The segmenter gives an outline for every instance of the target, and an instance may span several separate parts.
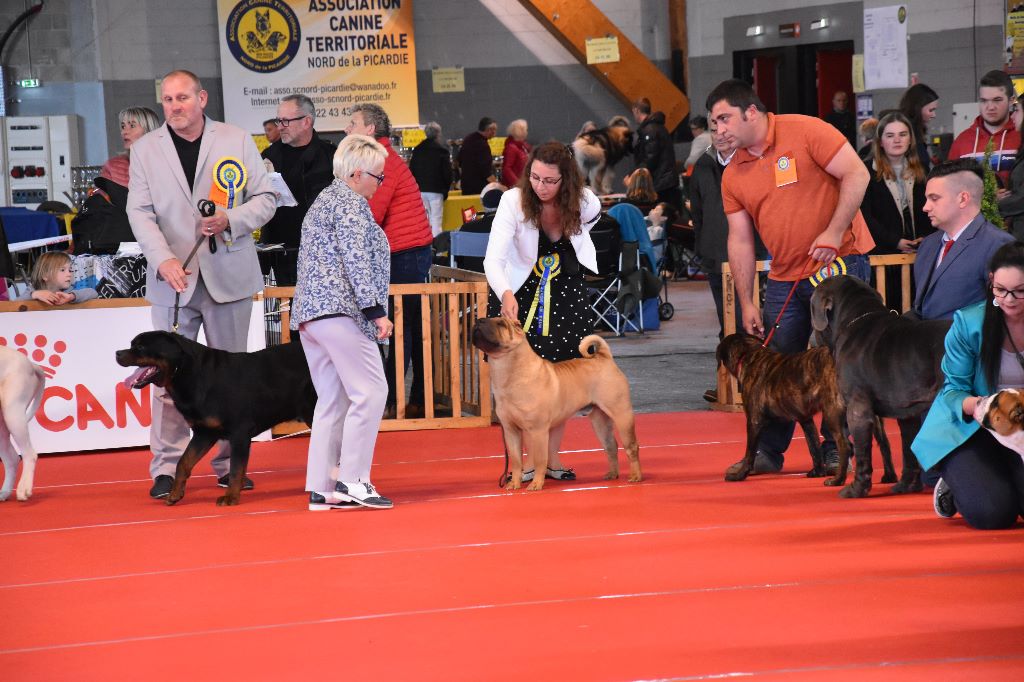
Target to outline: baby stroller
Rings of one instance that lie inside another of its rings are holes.
[[[659,296],[660,301],[658,309],[659,320],[665,321],[670,320],[674,314],[674,307],[668,299],[668,284],[669,278],[668,274],[671,270],[671,255],[668,246],[668,237],[651,240],[657,259],[655,270],[662,282],[662,286]]]

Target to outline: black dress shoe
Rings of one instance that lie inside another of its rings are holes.
[[[241,490],[246,491],[254,489],[254,483],[247,475],[243,480]],[[229,475],[218,478],[217,483],[219,487],[225,488],[229,487]]]
[[[169,475],[159,475],[154,479],[154,483],[149,492],[150,496],[155,499],[159,499],[168,496],[173,486],[174,477]]]

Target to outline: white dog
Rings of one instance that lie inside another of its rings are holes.
[[[22,353],[5,346],[0,346],[0,412],[2,416],[0,423],[0,458],[3,462],[5,475],[3,486],[0,490],[0,501],[5,501],[10,496],[17,470],[18,454],[12,443],[12,438],[20,450],[23,466],[16,493],[17,500],[24,501],[31,497],[33,485],[37,454],[29,438],[28,423],[35,413],[41,401],[45,382],[45,374]]]

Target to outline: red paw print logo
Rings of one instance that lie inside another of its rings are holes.
[[[25,333],[18,333],[9,341],[7,337],[0,336],[0,346],[9,346],[28,357],[41,368],[50,380],[54,377],[58,368],[62,363],[62,356],[67,350],[67,343],[62,340],[53,341],[51,346],[46,336],[37,334],[31,341]]]

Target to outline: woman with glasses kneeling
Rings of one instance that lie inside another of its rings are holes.
[[[291,329],[298,330],[318,398],[314,414],[308,452],[306,491],[310,491],[309,510],[321,510],[359,505],[381,509],[392,508],[392,501],[377,493],[369,478],[375,443],[387,396],[387,386],[378,345],[387,343],[394,326],[386,316],[390,270],[390,248],[383,231],[374,220],[368,202],[382,181],[386,152],[380,144],[367,136],[351,134],[342,141],[333,158],[334,181],[315,199],[303,221],[298,262],[297,283],[292,308]]]
[[[945,354],[941,365],[946,379],[911,447],[924,469],[937,468],[942,476],[935,488],[934,505],[938,516],[949,518],[959,512],[970,526],[980,529],[1003,529],[1011,527],[1024,512],[1024,461],[1021,454],[1002,445],[980,423],[985,417],[983,399],[1005,388],[1024,389],[1024,243],[1012,242],[999,247],[990,262],[989,299],[958,310],[945,340]]]
[[[532,349],[542,358],[554,362],[581,357],[578,348],[580,341],[593,330],[591,313],[584,282],[584,268],[597,273],[596,250],[589,233],[601,214],[600,202],[594,193],[583,187],[583,179],[570,148],[559,142],[552,141],[534,148],[530,153],[516,187],[502,195],[493,223],[484,261],[484,269],[491,291],[487,314],[521,321]],[[547,478],[574,481],[575,473],[561,465],[558,451],[565,425],[551,434],[553,452],[549,453]],[[523,482],[532,480],[533,470],[524,471]]]

